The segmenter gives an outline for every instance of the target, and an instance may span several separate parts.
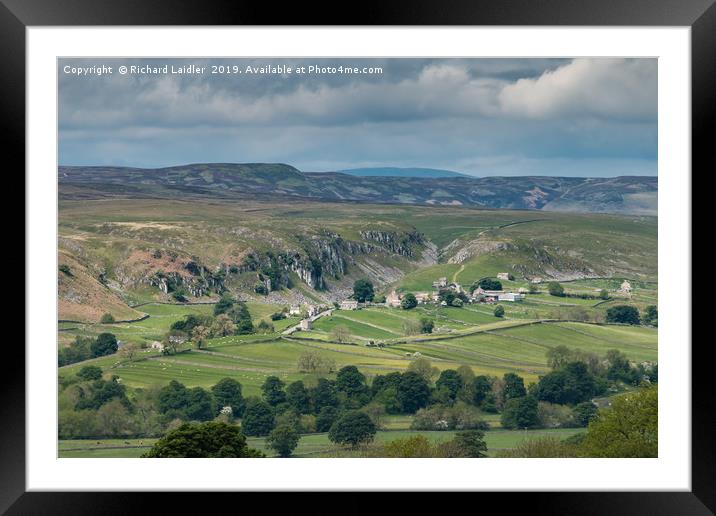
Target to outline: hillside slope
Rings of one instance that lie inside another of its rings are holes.
[[[467,206],[487,208],[587,212],[602,212],[656,215],[658,184],[657,177],[580,178],[550,177],[423,177],[359,176],[340,173],[306,173],[286,164],[215,164],[188,165],[156,169],[145,169],[114,167],[59,167],[60,199],[100,198],[130,196],[134,197],[183,199],[191,197],[228,199],[294,197],[330,201],[349,201],[400,204],[424,204],[438,206]]]

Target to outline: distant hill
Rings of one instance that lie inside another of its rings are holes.
[[[630,176],[607,178],[552,177],[542,176],[512,177],[475,177],[458,175],[454,177],[402,177],[375,175],[365,176],[334,172],[326,173],[307,173],[285,164],[249,163],[245,164],[209,163],[150,169],[115,167],[91,167],[59,166],[58,173],[61,199],[86,199],[110,197],[184,199],[190,197],[236,199],[249,197],[266,199],[299,198],[315,200],[402,204],[422,204],[440,206],[463,206],[504,209],[522,209],[571,212],[598,212],[657,215],[658,181],[656,177]]]
[[[355,176],[370,177],[376,176],[399,177],[428,178],[461,177],[472,177],[465,174],[442,169],[424,168],[379,167],[373,167],[369,168],[357,168],[337,171],[341,173]]]

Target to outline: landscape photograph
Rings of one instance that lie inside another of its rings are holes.
[[[63,58],[58,60],[57,341],[57,356],[58,458],[645,458],[658,456],[658,279],[657,59],[598,58],[394,58]]]

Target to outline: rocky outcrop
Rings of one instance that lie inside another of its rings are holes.
[[[380,246],[395,254],[406,257],[411,258],[415,257],[415,247],[425,245],[425,239],[423,235],[417,231],[402,232],[402,233],[378,230],[365,230],[360,232],[361,237],[366,240],[377,242]]]

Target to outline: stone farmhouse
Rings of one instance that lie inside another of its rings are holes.
[[[356,310],[359,308],[358,303],[358,301],[354,300],[345,300],[340,303],[340,309],[343,310]]]

